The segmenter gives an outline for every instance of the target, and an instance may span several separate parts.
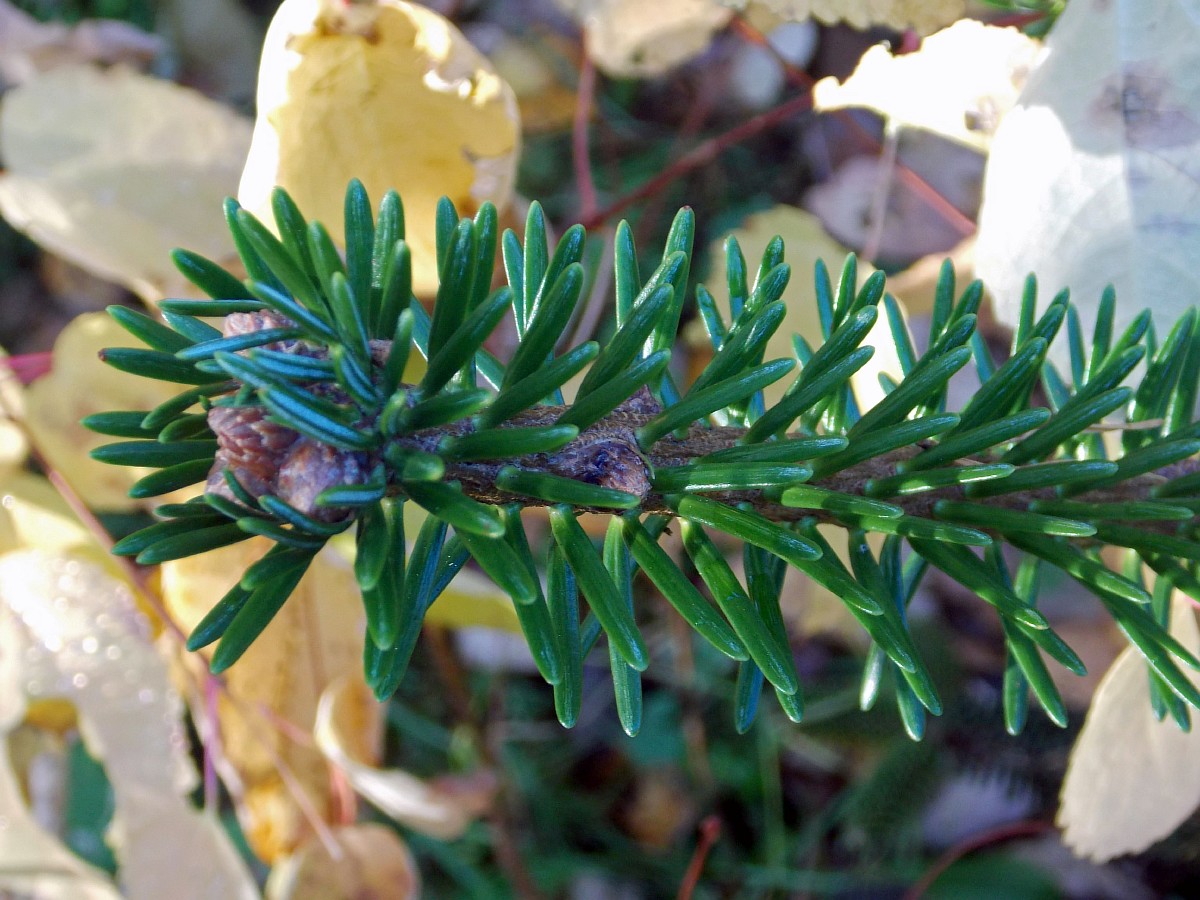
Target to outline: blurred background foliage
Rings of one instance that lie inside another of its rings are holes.
[[[333,171],[332,159],[365,159],[377,122],[281,136],[268,148],[251,138],[259,52],[277,5],[269,0],[0,0],[0,343],[9,354],[0,449],[0,693],[0,733],[7,745],[0,786],[0,892],[43,897],[169,896],[359,896],[640,898],[661,897],[1187,897],[1197,875],[1196,748],[1186,743],[1138,776],[1178,785],[1181,808],[1154,825],[1127,822],[1128,841],[1076,837],[1074,856],[1054,826],[1059,795],[1075,739],[1098,683],[1122,642],[1068,583],[1044,588],[1048,613],[1093,674],[1061,685],[1073,715],[1065,731],[1037,718],[1018,738],[1004,734],[998,705],[1004,661],[995,620],[944,578],[913,601],[914,628],[948,707],[919,745],[908,741],[892,708],[858,709],[862,641],[837,602],[794,577],[786,604],[808,702],[802,726],[767,708],[746,736],[732,727],[731,662],[692,638],[647,584],[637,602],[654,652],[640,736],[621,732],[601,659],[575,730],[561,730],[502,595],[476,572],[441,600],[397,696],[381,709],[353,682],[361,624],[344,557],[332,553],[270,645],[217,680],[181,653],[179,635],[223,592],[229,557],[136,571],[108,559],[105,543],[148,522],[147,511],[122,498],[128,485],[86,459],[81,414],[136,404],[142,386],[117,383],[92,361],[96,350],[120,340],[100,310],[112,303],[141,307],[184,290],[168,273],[167,251],[178,243],[221,257],[220,197],[236,193],[247,152],[318,196],[322,171],[340,193],[348,176],[390,178],[407,198],[456,190],[492,193],[513,225],[536,198],[558,232],[580,220],[595,234],[589,255],[605,273],[604,239],[622,216],[632,221],[640,248],[656,253],[678,205],[695,208],[703,248],[735,230],[749,257],[780,232],[797,275],[787,330],[813,335],[817,320],[804,284],[816,257],[836,264],[848,249],[896,276],[888,282],[913,320],[926,314],[943,257],[969,280],[992,140],[1018,96],[1064,3],[675,2],[658,5],[610,0],[434,0],[425,30],[457,25],[445,51],[396,46],[430,70],[452,58],[477,84],[497,72],[519,108],[502,110],[515,135],[490,169],[468,153],[466,174],[384,153],[378,171]],[[468,103],[433,116],[422,97],[388,94],[403,128],[430,128],[447,147],[495,132]],[[605,335],[609,286],[601,273],[575,336]],[[1091,762],[1098,798],[1084,827],[1104,818],[1102,783],[1134,777]],[[1187,85],[1167,106],[1191,122],[1196,100]],[[272,112],[299,115],[310,97],[274,97]],[[686,325],[681,337],[698,369],[704,349]],[[998,349],[1009,340],[1002,317],[985,330]],[[699,251],[692,278],[705,280],[711,254]],[[1168,74],[1187,70],[1184,50],[1164,62]],[[125,728],[149,738],[127,747],[114,738]],[[994,248],[980,266],[1006,272]],[[1121,294],[1134,311],[1158,300]],[[150,854],[156,827],[170,852]],[[158,794],[134,798],[141,778]]]

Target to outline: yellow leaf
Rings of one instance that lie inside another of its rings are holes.
[[[7,93],[0,114],[0,153],[7,170],[0,178],[0,214],[51,251],[101,276],[125,285],[149,301],[167,295],[183,296],[190,289],[171,264],[169,250],[180,245],[219,260],[233,252],[219,212],[223,198],[233,193],[249,143],[249,124],[234,112],[186,88],[122,68],[103,70],[79,65],[50,71]]]
[[[199,780],[189,754],[179,698],[170,686],[166,664],[152,642],[149,626],[127,588],[96,565],[68,556],[37,551],[16,551],[0,556],[0,699],[0,737],[15,724],[10,703],[34,703],[51,699],[68,700],[78,712],[80,729],[90,753],[102,762],[114,794],[114,815],[107,836],[119,859],[122,885],[129,897],[250,898],[256,896],[253,881],[219,823],[193,806],[188,796]],[[0,754],[0,816],[8,825],[0,849],[0,894],[7,888],[40,896],[95,897],[116,895],[77,865],[63,865],[65,851],[58,853],[45,834],[30,835],[23,827],[24,809],[12,807],[10,768],[5,754]],[[47,873],[37,884],[59,880],[48,874],[61,868],[70,880],[53,893],[33,889],[18,872]]]
[[[649,5],[639,0],[558,0],[559,5],[573,14],[584,28],[586,51],[599,68],[613,76],[643,78],[661,74],[699,54],[707,48],[715,32],[724,27],[732,16],[730,8],[712,0],[661,0]]]
[[[1063,841],[1079,854],[1102,862],[1123,854],[1140,852],[1170,834],[1200,806],[1200,731],[1182,732],[1170,717],[1160,723],[1155,719],[1149,697],[1147,664],[1136,648],[1127,647],[1102,679],[1071,755],[1055,823],[1063,830]],[[1170,631],[1190,652],[1200,651],[1200,632],[1197,628],[1194,608],[1188,598],[1175,592]],[[1200,676],[1184,668],[1192,682],[1200,686]]]
[[[792,334],[800,334],[815,348],[822,342],[813,278],[814,264],[822,258],[829,270],[835,289],[847,251],[827,235],[818,218],[800,208],[779,205],[748,217],[734,233],[746,260],[748,278],[752,280],[767,244],[776,234],[783,238],[786,248],[785,261],[791,266],[792,278],[782,298],[787,303],[787,313],[782,325],[768,343],[765,359],[793,357]],[[856,398],[864,410],[878,402],[884,395],[877,376],[882,372],[899,380],[901,369],[883,312],[862,345],[876,347],[874,357],[851,379]],[[724,279],[725,259],[721,241],[710,246],[709,269],[712,274],[708,285],[724,314],[728,319],[728,287]],[[792,380],[785,378],[765,388],[767,406],[779,400]],[[860,259],[858,266],[859,285],[874,271]],[[696,333],[702,326],[697,322],[688,339],[694,344],[707,340]]]
[[[248,840],[258,856],[270,862],[292,852],[312,836],[312,829],[280,775],[277,760],[286,764],[322,819],[332,823],[337,804],[325,759],[314,747],[298,743],[278,727],[277,719],[306,734],[312,730],[319,697],[330,683],[345,676],[361,681],[363,618],[361,599],[351,569],[335,552],[321,552],[291,597],[242,658],[223,675],[227,689],[217,705],[224,759],[242,790],[238,811]],[[190,630],[271,544],[264,539],[256,539],[163,565],[162,592],[168,610],[184,630]],[[358,708],[357,752],[370,759],[378,753],[381,707],[373,701]],[[203,666],[203,657],[190,659]]]
[[[356,791],[391,818],[411,828],[446,841],[461,836],[469,824],[489,809],[498,784],[490,773],[478,772],[471,776],[449,777],[426,781],[400,769],[378,769],[362,758],[357,749],[358,712],[364,703],[371,703],[369,691],[359,678],[347,678],[327,688],[321,699],[314,728],[314,736],[318,746],[331,762],[341,770]]]
[[[376,202],[389,188],[399,190],[405,206],[406,238],[413,250],[414,290],[425,295],[437,288],[434,227],[437,200],[447,194],[462,214],[471,214],[487,199],[503,208],[511,198],[521,137],[514,93],[486,60],[447,19],[425,8],[398,0],[374,0],[350,5],[324,0],[285,0],[273,19],[265,41],[258,83],[258,120],[238,195],[244,207],[270,222],[270,193],[277,184],[287,189],[308,217],[322,221],[340,242],[346,183],[357,176]]]
[[[812,17],[826,24],[845,23],[855,28],[864,29],[874,26],[887,26],[897,29],[912,28],[921,33],[929,33],[958,19],[965,10],[965,0],[754,0],[754,5],[762,6],[784,19],[798,21]],[[751,0],[720,0],[727,5],[744,9]]]
[[[113,466],[94,461],[87,454],[91,449],[117,439],[92,433],[79,423],[88,414],[119,409],[147,411],[181,391],[183,387],[118,371],[101,362],[98,355],[103,348],[142,346],[104,312],[79,315],[61,332],[55,344],[52,371],[28,386],[25,399],[25,419],[36,443],[49,462],[93,509],[126,509],[147,504],[128,499],[127,492],[135,481],[154,470],[132,467]]]
[[[282,860],[272,869],[265,888],[266,900],[331,900],[335,898],[385,898],[403,900],[420,896],[420,874],[407,846],[392,828],[382,824],[365,823],[336,828],[332,834],[342,855],[336,859],[331,857],[327,848],[319,842],[310,842],[293,855]]]
[[[875,45],[863,55],[852,75],[840,83],[832,76],[819,80],[813,88],[814,109],[826,111],[851,107],[864,107],[880,113],[891,127],[921,128],[986,151],[993,133],[1004,113],[1013,106],[1026,76],[1040,52],[1040,44],[1014,28],[1000,28],[965,19],[925,39],[917,52],[893,56],[886,45]]]

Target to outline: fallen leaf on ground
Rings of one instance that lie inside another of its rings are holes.
[[[897,133],[894,163],[881,156],[862,154],[849,158],[836,168],[831,177],[811,187],[804,196],[804,207],[817,214],[833,237],[890,270],[904,267],[929,254],[950,252],[969,233],[980,199],[985,160],[980,152],[927,131],[908,129]]]
[[[117,439],[90,431],[79,423],[85,415],[118,409],[149,410],[179,393],[183,387],[122,372],[104,364],[98,357],[103,348],[143,346],[104,312],[76,316],[56,339],[51,372],[35,381],[24,392],[24,421],[48,462],[93,509],[112,510],[145,507],[147,502],[131,500],[126,494],[135,481],[154,470],[137,467],[112,466],[90,459],[88,451]]]
[[[1071,755],[1055,823],[1063,830],[1063,841],[1077,853],[1099,861],[1141,851],[1169,835],[1200,806],[1200,731],[1183,732],[1170,717],[1161,722],[1155,719],[1149,696],[1148,670],[1145,660],[1134,647],[1124,649],[1100,684]],[[1193,654],[1200,649],[1200,631],[1197,627],[1194,608],[1187,598],[1177,592],[1173,599],[1171,633]],[[1200,685],[1200,675],[1182,667],[1194,684]]]
[[[240,203],[265,221],[272,222],[270,195],[276,184],[287,189],[306,217],[324,222],[336,242],[342,242],[343,205],[347,181],[359,178],[375,203],[393,187],[400,193],[405,208],[406,238],[413,252],[414,291],[430,295],[437,286],[434,228],[436,203],[443,194],[450,197],[461,215],[472,215],[485,200],[503,209],[511,199],[520,143],[520,128],[515,95],[490,64],[447,19],[425,8],[398,0],[381,0],[339,5],[322,0],[285,0],[276,13],[264,42],[257,94],[258,119],[238,193]]]
[[[1014,28],[1002,28],[964,19],[926,38],[916,52],[893,56],[885,44],[874,45],[863,55],[853,74],[840,84],[834,76],[821,79],[813,87],[814,109],[826,111],[851,107],[869,108],[883,116],[889,127],[920,128],[985,151],[1001,118],[1015,103],[1019,91],[1040,51],[1040,43]]]
[[[334,829],[333,836],[341,853],[340,858],[334,860],[321,842],[311,842],[273,867],[265,888],[265,900],[331,900],[335,898],[387,898],[391,900],[404,900],[420,896],[420,874],[406,844],[389,826],[373,823],[362,823]]]
[[[331,785],[329,767],[321,753],[304,738],[312,733],[319,698],[329,684],[344,677],[361,679],[361,659],[364,625],[360,595],[350,566],[328,549],[319,554],[293,594],[245,655],[222,675],[226,688],[217,703],[223,777],[231,784],[246,838],[258,856],[269,863],[296,850],[313,836],[313,829],[280,773],[278,762],[283,761],[324,822],[335,821],[339,798]],[[161,590],[168,612],[188,632],[272,543],[264,539],[255,539],[163,565]],[[381,706],[367,695],[355,710],[357,726],[352,736],[356,757],[374,760],[379,752]],[[195,668],[204,667],[212,648],[186,657]]]
[[[371,699],[369,689],[357,678],[348,678],[329,686],[322,695],[313,732],[318,746],[331,762],[341,770],[358,793],[391,818],[409,827],[442,840],[451,840],[460,836],[471,823],[490,808],[497,789],[495,777],[484,770],[468,776],[448,776],[426,781],[400,769],[379,769],[361,757],[354,746],[359,713],[362,703]]]
[[[119,67],[103,71],[89,66],[71,66],[45,73],[6,94],[0,113],[0,155],[7,169],[0,177],[0,215],[49,250],[101,276],[125,285],[150,302],[166,295],[195,295],[171,264],[169,252],[182,246],[217,260],[228,259],[233,250],[219,211],[224,198],[234,192],[249,143],[249,123],[231,110],[179,85]]]
[[[129,898],[254,898],[254,882],[217,820],[192,806],[188,796],[198,785],[182,719],[183,705],[169,683],[166,664],[153,644],[149,625],[126,587],[89,562],[40,551],[16,551],[0,556],[0,698],[0,733],[10,730],[23,702],[65,697],[77,708],[80,729],[90,754],[102,762],[116,801],[107,839],[118,856],[123,893]],[[0,841],[0,884],[7,885],[17,867],[7,853],[34,853],[27,865],[41,880],[60,870],[72,874],[68,892],[40,895],[110,897],[86,866],[70,862],[46,844],[48,836],[25,831],[24,841]],[[20,809],[12,810],[12,775],[0,757],[0,817],[23,817]]]
[[[734,233],[745,258],[748,278],[752,281],[768,242],[777,235],[783,238],[785,245],[785,260],[791,267],[791,279],[782,299],[787,303],[787,312],[783,323],[768,343],[764,359],[793,357],[792,336],[799,333],[815,348],[822,340],[813,274],[816,260],[824,260],[835,288],[847,253],[846,248],[830,237],[816,216],[798,207],[779,205],[768,210],[750,215]],[[862,343],[876,347],[875,356],[851,379],[856,398],[864,410],[878,402],[884,395],[877,376],[883,372],[898,380],[901,370],[886,322],[883,316]],[[725,257],[722,240],[709,248],[709,276],[707,284],[728,324],[728,287],[725,275]],[[767,387],[764,392],[768,407],[779,400],[794,378],[790,375]],[[708,343],[698,322],[689,333],[688,340],[695,346]],[[861,260],[858,267],[860,285],[874,270]]]
[[[559,5],[575,16],[583,28],[586,52],[599,68],[612,76],[642,78],[660,75],[703,52],[711,42],[713,35],[727,24],[733,13],[728,6],[712,0],[664,0],[648,5],[640,0],[557,0]]]
[[[1195,202],[1200,165],[1200,25],[1193,5],[1164,0],[1135,3],[1106,0],[1072,0],[1051,31],[1042,62],[1034,69],[1016,107],[1005,117],[993,140],[986,178],[976,253],[978,273],[995,298],[997,317],[1011,326],[1016,323],[1024,281],[1030,271],[1037,275],[1042,309],[1061,288],[1070,288],[1086,336],[1091,333],[1102,292],[1108,283],[1116,287],[1116,334],[1144,309],[1152,309],[1160,335],[1194,304],[1200,267],[1200,209]],[[1068,359],[1065,338],[1053,348],[1060,362]]]
[[[860,30],[875,26],[887,26],[898,29],[912,28],[921,33],[929,33],[960,18],[965,10],[965,0],[753,0],[753,5],[760,6],[784,19],[799,21],[812,17],[826,24],[845,23]],[[727,5],[745,9],[751,0],[722,0]]]

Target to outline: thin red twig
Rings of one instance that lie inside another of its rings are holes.
[[[715,814],[704,817],[699,826],[700,835],[696,847],[677,894],[677,900],[691,900],[700,878],[708,855],[712,847],[719,838],[722,830],[722,824],[720,818]]]
[[[920,900],[941,875],[952,865],[972,852],[994,844],[1020,838],[1040,835],[1052,830],[1054,826],[1047,822],[1039,820],[1021,820],[981,832],[947,849],[926,871],[922,876],[904,895],[902,900]]]
[[[684,174],[708,164],[728,148],[751,138],[796,114],[812,107],[811,94],[805,93],[791,98],[773,108],[755,116],[719,135],[704,141],[639,187],[625,194],[590,217],[580,221],[589,230],[615,217],[636,203],[661,191]]]
[[[595,216],[598,205],[597,193],[591,168],[589,124],[596,86],[596,69],[590,57],[586,52],[581,55],[579,78],[573,121],[572,138],[573,160],[576,185],[580,200],[579,218],[586,221]]]

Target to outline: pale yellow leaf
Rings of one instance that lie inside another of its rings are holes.
[[[912,28],[921,33],[929,33],[958,19],[965,12],[965,0],[722,0],[726,5],[743,8],[749,4],[762,7],[784,19],[797,21],[812,17],[826,24],[845,23],[859,29],[866,29],[873,26],[887,26],[898,29]]]
[[[420,875],[408,847],[391,827],[375,823],[361,823],[335,829],[333,835],[341,854],[337,859],[332,858],[323,843],[312,842],[273,867],[264,890],[267,900],[331,900],[335,898],[387,898],[391,900],[406,900],[420,896]]]
[[[497,786],[495,779],[486,771],[467,777],[445,778],[426,781],[404,770],[377,768],[359,756],[355,747],[358,712],[364,702],[370,702],[369,691],[359,678],[348,678],[328,686],[321,699],[313,732],[318,746],[331,762],[340,769],[357,792],[391,818],[409,827],[443,840],[458,838],[471,823],[490,808]]]
[[[1200,730],[1181,731],[1170,717],[1160,723],[1155,719],[1149,699],[1147,663],[1135,648],[1127,647],[1102,679],[1071,755],[1056,822],[1063,831],[1063,839],[1076,853],[1101,861],[1125,854],[1139,852],[1170,834],[1200,806]],[[1172,633],[1193,654],[1200,649],[1200,632],[1197,628],[1194,608],[1186,597],[1177,593],[1173,599]],[[1200,685],[1200,676],[1184,667],[1192,682]]]
[[[154,470],[135,467],[112,466],[92,460],[87,454],[91,449],[118,439],[93,433],[80,424],[80,419],[89,414],[113,410],[149,410],[183,390],[182,386],[121,372],[101,362],[99,354],[103,348],[143,346],[104,312],[76,316],[60,334],[55,344],[52,371],[28,386],[24,402],[26,423],[40,451],[91,507],[101,509],[126,509],[147,504],[128,499],[127,492],[134,482]]]
[[[279,184],[288,190],[307,217],[322,221],[341,242],[345,189],[351,177],[360,179],[376,204],[387,190],[396,188],[405,203],[406,239],[413,250],[414,290],[425,295],[437,288],[434,227],[437,200],[447,194],[462,214],[470,214],[489,199],[502,209],[511,199],[521,136],[514,94],[489,63],[448,20],[428,9],[398,0],[342,4],[326,0],[286,0],[277,11],[265,39],[258,84],[258,120],[237,197],[246,208],[270,222],[270,191]]]
[[[715,32],[726,26],[733,12],[716,0],[661,0],[649,5],[639,0],[557,0],[560,6],[572,13],[583,27],[586,51],[599,68],[612,76],[644,78],[659,75],[699,54],[708,47]]]
[[[223,674],[227,690],[219,698],[218,711],[223,777],[234,786],[244,833],[258,856],[269,862],[291,852],[312,837],[313,830],[279,772],[278,760],[287,766],[321,818],[331,823],[338,803],[323,755],[310,745],[297,742],[279,723],[303,733],[312,732],[319,696],[331,682],[346,676],[362,681],[361,662],[364,630],[361,598],[350,567],[337,553],[327,550],[319,554],[292,596],[242,658]],[[163,565],[162,590],[167,609],[186,632],[192,628],[271,544],[266,539],[256,539]],[[372,700],[357,707],[356,754],[371,760],[378,752],[381,707]],[[203,666],[210,649],[188,657],[195,666]]]
[[[239,115],[191,90],[119,67],[103,71],[89,66],[71,66],[45,73],[6,94],[0,113],[0,153],[7,170],[0,178],[0,215],[48,249],[98,275],[126,285],[149,301],[188,290],[168,256],[174,247],[184,247],[221,261],[233,253],[220,213],[222,199],[234,192],[249,143],[249,123]]]
[[[921,128],[985,151],[1001,118],[1014,105],[1019,91],[1040,50],[1040,44],[1014,28],[1000,28],[965,19],[925,39],[917,52],[893,56],[885,44],[872,47],[862,56],[854,73],[841,83],[833,76],[819,80],[813,88],[814,107],[821,111],[855,107],[873,109],[886,119],[889,127]]]
[[[199,782],[190,755],[182,717],[183,706],[169,682],[166,664],[152,643],[149,623],[138,609],[127,587],[93,564],[66,556],[36,551],[17,551],[0,556],[0,631],[10,631],[3,644],[18,651],[19,667],[5,667],[2,674],[16,681],[0,685],[0,695],[16,694],[28,701],[64,697],[77,708],[80,729],[90,753],[102,762],[113,789],[115,808],[107,836],[119,859],[124,894],[131,898],[254,898],[254,883],[218,822],[192,806],[188,796]],[[0,782],[7,781],[6,765],[0,765]],[[0,874],[11,867],[0,863]]]
[[[0,552],[22,549],[37,549],[52,553],[84,556],[96,562],[111,563],[111,557],[82,524],[54,487],[44,478],[26,472],[8,475],[0,484]]]
[[[791,279],[783,297],[787,305],[787,314],[781,326],[767,344],[765,359],[793,357],[792,335],[799,334],[815,349],[822,341],[813,277],[816,260],[824,260],[835,288],[848,251],[827,235],[819,219],[807,211],[787,205],[779,205],[751,216],[733,233],[746,260],[748,279],[752,280],[768,242],[777,235],[783,238],[785,245],[785,260],[791,267]],[[883,315],[862,343],[876,347],[874,357],[851,379],[855,395],[864,410],[878,402],[884,395],[877,376],[882,372],[898,380],[901,374],[899,361]],[[728,288],[724,275],[726,266],[722,240],[710,246],[708,285],[728,321]],[[764,390],[768,406],[777,401],[793,379],[787,376]],[[859,285],[874,271],[860,259],[858,266]],[[697,333],[702,327],[698,322],[688,337],[695,346],[708,340]]]
[[[1144,308],[1152,309],[1160,335],[1195,302],[1200,268],[1200,208],[1195,201],[1200,177],[1200,11],[1195,1],[1072,0],[1047,39],[1045,58],[1033,71],[1016,107],[1005,117],[994,138],[987,172],[976,253],[978,274],[993,294],[998,318],[1012,326],[1016,321],[1024,279],[1030,271],[1037,275],[1042,308],[1060,289],[1069,288],[1086,333],[1090,334],[1101,293],[1110,282],[1117,289],[1116,334]],[[1059,361],[1066,359],[1066,346],[1058,346]]]
[[[38,825],[27,807],[6,755],[0,758],[0,819],[4,822],[3,839],[0,843],[0,895],[36,898],[40,900],[120,900],[121,894],[105,873],[84,862]],[[6,630],[0,623],[0,640]]]

